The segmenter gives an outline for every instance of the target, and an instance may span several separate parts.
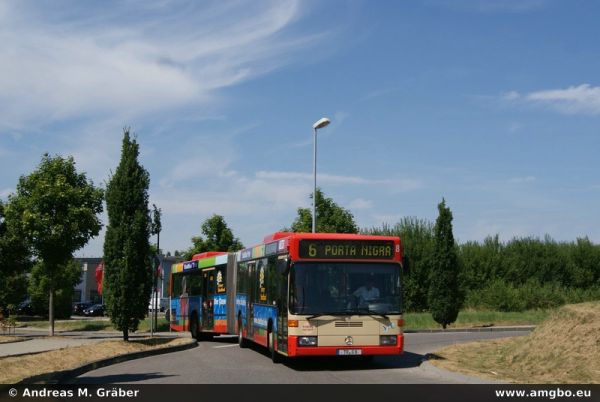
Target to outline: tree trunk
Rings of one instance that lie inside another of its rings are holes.
[[[50,332],[50,336],[54,336],[54,290],[52,287],[49,292],[49,314]]]
[[[123,329],[123,340],[127,342],[129,341],[128,330],[129,329]]]

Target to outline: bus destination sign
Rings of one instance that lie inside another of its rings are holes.
[[[394,257],[394,242],[390,240],[308,240],[300,240],[299,249],[299,258],[330,259],[361,259],[384,260],[392,260]]]

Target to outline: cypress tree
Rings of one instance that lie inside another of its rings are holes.
[[[135,139],[130,139],[129,130],[125,128],[120,162],[106,189],[106,198],[108,217],[108,224],[104,245],[104,298],[110,318],[115,327],[123,332],[123,340],[128,341],[129,331],[136,332],[140,320],[145,318],[152,285],[152,275],[149,240],[151,223],[148,201],[149,173],[138,162],[139,146]]]
[[[458,313],[460,301],[458,283],[458,277],[459,271],[456,247],[452,231],[452,214],[450,210],[446,205],[444,198],[438,206],[439,215],[434,228],[434,245],[429,294],[429,307],[434,320],[440,324],[445,330],[447,325],[452,323],[456,320]]]

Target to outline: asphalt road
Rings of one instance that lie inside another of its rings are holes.
[[[525,331],[512,332],[464,332],[442,333],[414,333],[406,334],[405,343],[405,353],[401,356],[378,356],[368,363],[357,358],[307,358],[290,360],[282,364],[273,364],[263,348],[258,346],[245,349],[239,349],[235,337],[220,337],[208,342],[201,342],[198,347],[189,350],[129,361],[95,370],[84,374],[73,380],[75,384],[139,383],[186,384],[199,383],[222,384],[262,383],[274,384],[311,383],[330,384],[343,383],[347,384],[382,383],[400,384],[405,383],[482,383],[478,380],[451,374],[431,367],[427,364],[421,365],[424,355],[435,351],[447,345],[475,340],[526,335]]]

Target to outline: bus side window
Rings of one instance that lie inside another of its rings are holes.
[[[249,281],[248,274],[248,266],[246,262],[239,262],[238,265],[238,272],[237,289],[237,293],[246,294],[249,292],[248,285]]]
[[[183,297],[188,296],[187,281],[187,276],[185,275],[181,275],[181,281],[180,292],[181,290],[180,296]]]
[[[277,256],[272,256],[268,258],[266,272],[266,285],[267,301],[270,305],[277,301],[279,294],[277,290],[278,281],[279,277],[277,270]]]
[[[192,296],[198,296],[202,294],[202,279],[200,274],[199,273],[195,273],[189,276],[189,295]]]
[[[258,294],[257,292],[259,302],[266,303],[267,301],[267,291],[266,284],[267,268],[266,259],[262,259],[257,261],[257,276]]]

